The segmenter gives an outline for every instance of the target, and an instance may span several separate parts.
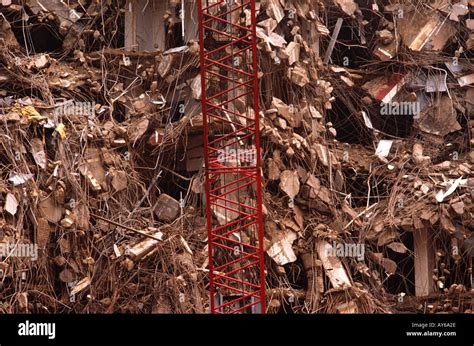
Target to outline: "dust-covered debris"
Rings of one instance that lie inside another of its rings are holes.
[[[269,311],[273,313],[307,313],[472,312],[473,203],[474,85],[473,51],[474,47],[473,3],[469,1],[440,1],[429,4],[413,0],[377,1],[367,7],[354,0],[274,0],[258,2],[257,35],[259,62],[264,225]],[[162,40],[150,51],[138,50],[137,38],[130,39],[132,21],[124,19],[124,2],[1,1],[0,9],[0,173],[0,243],[38,244],[38,257],[1,257],[2,296],[16,296],[16,303],[0,302],[3,312],[49,312],[106,313],[115,312],[202,313],[209,310],[206,204],[204,189],[203,119],[200,106],[202,96],[197,37],[184,41],[173,36],[175,21],[170,12],[157,16]],[[220,183],[227,200],[211,208],[211,222],[222,224],[239,216],[233,209],[237,201],[252,207],[252,196],[234,194],[231,182],[237,180],[231,173]],[[232,113],[250,115],[242,96],[229,104],[229,112],[209,124],[209,131],[217,136],[235,129]],[[216,64],[213,85],[223,91],[227,87]],[[229,166],[242,158],[228,152],[220,158]],[[250,234],[234,232],[236,242]],[[25,284],[20,272],[29,273]]]

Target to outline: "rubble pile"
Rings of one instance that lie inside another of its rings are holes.
[[[474,79],[474,2],[467,0],[406,1],[324,0],[263,0],[258,2],[257,28],[259,61],[266,267],[268,309],[270,313],[323,313],[473,312],[472,259],[474,255],[473,185]],[[199,46],[196,40],[164,50],[144,51],[124,49],[126,1],[63,2],[30,0],[0,2],[0,33],[0,243],[37,245],[38,256],[0,256],[0,312],[104,312],[203,313],[209,310],[207,237],[203,183],[203,122],[200,104]],[[245,99],[236,99],[233,111],[246,112]],[[161,16],[166,23],[173,23],[171,10]],[[210,123],[210,131],[222,129],[222,123]]]

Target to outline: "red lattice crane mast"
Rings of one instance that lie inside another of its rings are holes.
[[[211,312],[223,314],[234,313],[265,313],[265,285],[262,212],[262,196],[258,100],[259,98],[256,35],[256,17],[255,0],[198,0],[201,64],[202,104],[206,174],[205,184],[209,256]]]

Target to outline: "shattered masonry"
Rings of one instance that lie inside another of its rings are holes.
[[[473,168],[474,88],[474,0],[403,1],[373,0],[258,0],[258,40],[261,90],[265,241],[269,313],[314,313],[473,312],[474,298],[472,267],[474,252]],[[0,312],[84,312],[203,313],[209,308],[205,207],[203,188],[203,132],[195,2],[187,0],[181,13],[181,1],[98,0],[60,2],[51,0],[0,1],[0,246],[16,243],[38,245],[38,260],[23,256],[0,256]],[[245,100],[236,100],[233,111],[246,112]],[[228,216],[214,209],[214,223]],[[218,132],[223,124],[213,123],[210,128]],[[223,155],[237,160],[241,152]]]

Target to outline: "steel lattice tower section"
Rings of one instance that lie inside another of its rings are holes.
[[[261,171],[258,101],[259,97],[256,36],[256,17],[255,0],[198,0],[199,19],[202,96],[206,174],[205,184],[209,255],[211,312],[220,314],[237,313],[264,313],[266,309],[263,239]]]

